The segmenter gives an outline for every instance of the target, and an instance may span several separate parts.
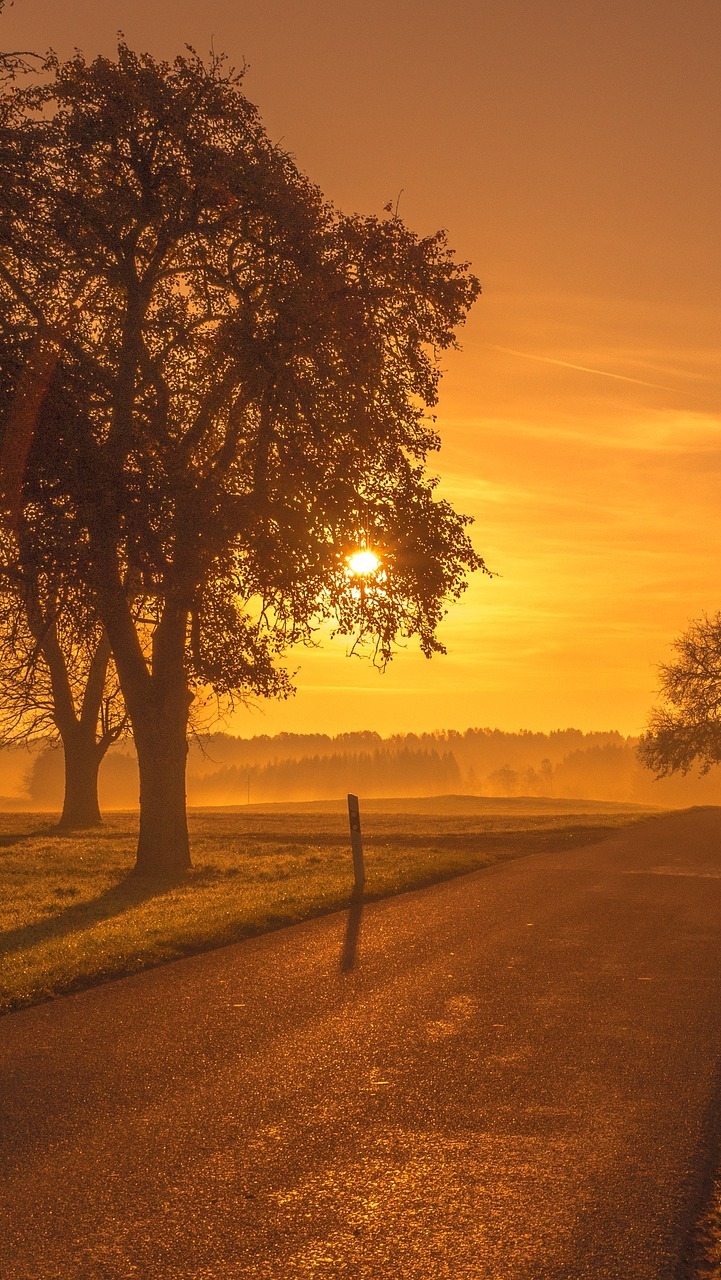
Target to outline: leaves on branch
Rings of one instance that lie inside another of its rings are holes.
[[[116,59],[48,59],[44,83],[9,89],[0,114],[0,378],[0,416],[8,429],[38,333],[55,331],[72,312],[47,395],[41,398],[23,482],[19,532],[30,564],[48,568],[107,625],[123,680],[141,706],[170,633],[185,635],[185,674],[194,687],[211,686],[220,696],[287,694],[290,685],[276,663],[286,646],[311,639],[327,620],[384,666],[398,644],[416,635],[425,654],[443,651],[436,632],[448,603],[463,592],[468,571],[485,568],[467,536],[468,521],[436,496],[424,462],[439,443],[430,411],[437,403],[441,353],[450,348],[480,287],[466,265],[455,260],[443,232],[419,238],[399,219],[341,215],[267,136],[237,74],[219,57],[205,63],[191,50],[171,64],[137,54],[121,42]],[[383,576],[360,594],[347,575],[346,556],[366,538],[382,554]]]
[[[721,761],[721,612],[710,617],[706,615],[696,621],[674,642],[675,660],[659,668],[661,694],[666,704],[652,710],[647,731],[641,739],[638,750],[639,757],[646,766],[662,777],[677,771],[687,773],[696,761],[702,774]]]

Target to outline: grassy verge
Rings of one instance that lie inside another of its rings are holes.
[[[721,1175],[717,1175],[710,1198],[702,1217],[694,1232],[691,1249],[691,1262],[688,1274],[695,1280],[717,1280],[721,1275]]]
[[[307,918],[349,904],[351,873],[346,821],[341,809],[273,808],[194,812],[190,818],[194,868],[182,885],[161,888],[131,878],[137,815],[111,814],[101,831],[70,837],[54,834],[50,816],[0,813],[0,1013],[101,981]],[[469,805],[435,814],[419,801],[420,812],[411,812],[405,804],[403,812],[372,811],[363,817],[367,873],[366,898],[377,898],[533,852],[590,843],[647,814],[598,806],[568,814],[511,806],[469,812]]]

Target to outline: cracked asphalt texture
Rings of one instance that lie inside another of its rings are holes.
[[[436,886],[365,906],[361,921],[341,912],[7,1016],[1,1024],[0,1276],[9,1280],[236,1280],[372,1280],[676,1280],[686,1274],[688,1240],[718,1157],[721,1031],[721,810],[701,809],[649,819],[587,847],[507,862]]]

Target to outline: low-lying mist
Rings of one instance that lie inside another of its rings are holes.
[[[369,731],[334,736],[289,734],[241,738],[219,732],[191,745],[188,762],[188,801],[193,806],[223,806],[253,803],[334,799],[352,791],[367,798],[424,797],[459,794],[509,798],[515,796],[588,799],[678,807],[721,803],[721,770],[657,780],[635,759],[635,738],[625,738],[615,731],[587,733],[572,729],[544,733],[473,729],[462,733],[453,731],[383,738]],[[31,751],[0,750],[0,804],[1,808],[51,810],[61,807],[63,788],[63,753],[40,744]],[[130,745],[111,750],[100,769],[101,808],[130,809],[137,806],[138,785],[137,768]]]

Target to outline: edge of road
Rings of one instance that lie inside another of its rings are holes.
[[[12,1007],[0,1008],[0,1021],[31,1008],[35,1008],[72,995],[112,983],[192,957],[219,950],[339,913],[347,912],[372,903],[386,901],[409,894],[423,892],[441,884],[493,871],[506,863],[536,856],[543,851],[521,848],[517,852],[509,853],[484,865],[461,870],[442,870],[419,878],[418,882],[375,891],[366,889],[359,895],[351,889],[343,898],[327,905],[309,909],[301,918],[277,919],[261,927],[248,926],[237,938],[206,941],[164,958],[148,957],[148,963],[139,963],[120,972],[85,975],[70,981],[60,991],[44,994]],[[589,839],[575,846],[578,850],[601,844],[615,836],[626,827],[608,827],[601,830],[600,825],[589,829]],[[641,826],[682,813],[716,806],[691,806],[683,810],[663,810],[640,814],[629,826]]]
[[[688,1231],[682,1247],[678,1272],[674,1280],[720,1280],[721,1276],[721,1064],[715,1074],[713,1090],[704,1116],[702,1141],[699,1146],[700,1165],[695,1192],[690,1198]]]

